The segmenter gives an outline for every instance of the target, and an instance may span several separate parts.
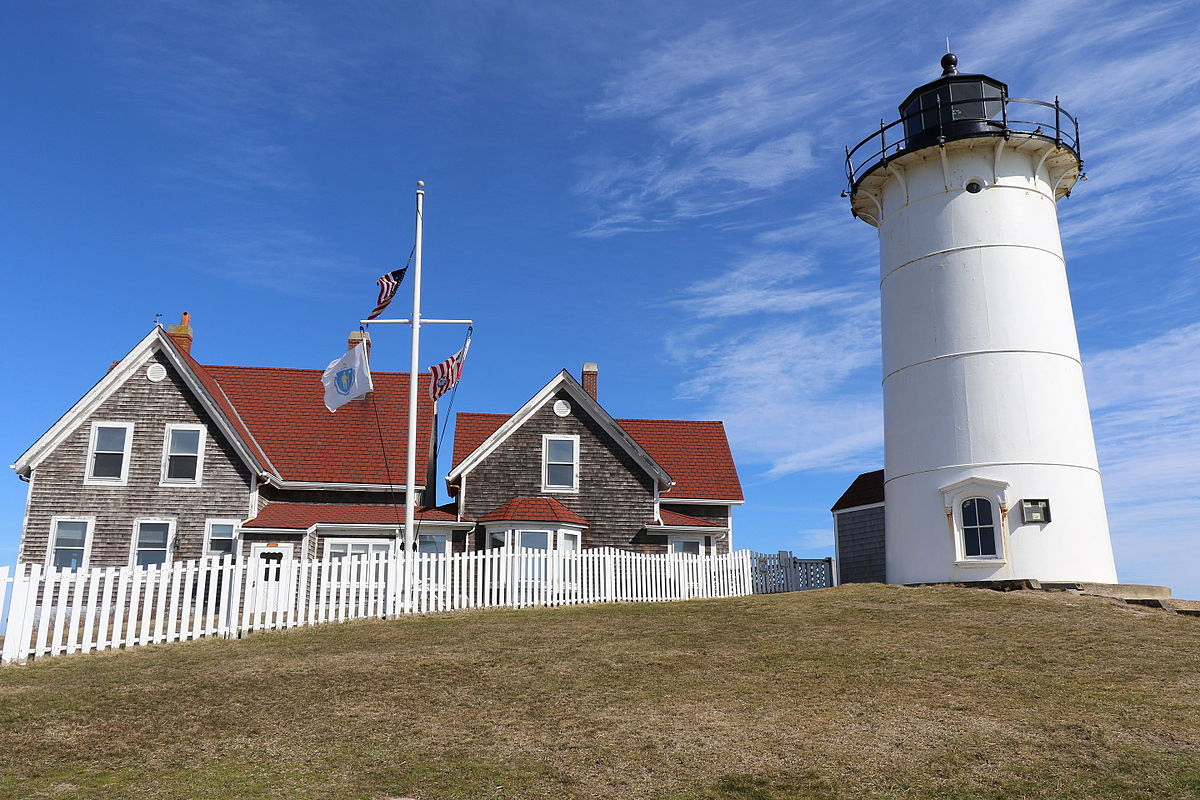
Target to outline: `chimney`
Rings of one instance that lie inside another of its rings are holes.
[[[352,349],[365,341],[368,356],[370,355],[371,343],[370,333],[363,331],[352,331],[348,337],[348,349]]]
[[[190,324],[190,313],[185,311],[181,315],[180,323],[176,325],[167,325],[167,334],[182,352],[189,354],[193,340],[192,328]]]
[[[594,399],[598,401],[598,365],[594,362],[586,362],[582,368],[582,385],[586,392]]]

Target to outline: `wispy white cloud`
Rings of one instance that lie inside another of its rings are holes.
[[[194,231],[176,235],[180,245],[194,255],[189,265],[208,273],[292,295],[321,296],[343,283],[345,276],[364,269],[356,259],[334,251],[320,239],[308,232],[284,226],[263,226],[221,231]]]
[[[126,5],[107,36],[114,60],[123,66],[123,90],[142,101],[153,122],[167,127],[190,144],[186,163],[179,165],[171,178],[184,177],[228,189],[296,191],[308,185],[302,159],[292,152],[290,131],[338,108],[344,88],[378,40],[371,34],[353,37],[354,48],[331,35],[317,10],[269,0],[244,3],[221,0],[208,3],[170,2]]]
[[[1102,351],[1084,357],[1112,534],[1123,580],[1167,575],[1200,596],[1200,554],[1194,546],[1200,514],[1200,493],[1196,479],[1200,442],[1200,322],[1176,328],[1136,345]]]
[[[847,96],[837,73],[854,41],[853,32],[843,29],[820,33],[793,28],[769,32],[751,31],[724,21],[710,21],[677,38],[657,42],[605,84],[602,97],[588,111],[601,131],[622,125],[641,129],[638,151],[593,157],[582,164],[585,174],[577,189],[600,209],[598,220],[583,233],[594,236],[671,226],[685,220],[721,214],[757,202],[835,159],[836,147],[828,137],[840,117],[871,100],[870,91]]]
[[[803,257],[777,252],[773,258],[760,253],[717,278],[700,281],[686,288],[675,302],[701,320],[712,321],[668,342],[673,357],[686,366],[691,378],[679,387],[680,396],[700,403],[706,415],[723,419],[742,460],[767,465],[767,475],[778,476],[809,469],[834,470],[860,465],[878,457],[882,439],[882,415],[879,391],[862,387],[863,374],[878,374],[878,302],[872,281],[861,281],[838,287],[819,286],[822,279],[810,276]]]
[[[1010,85],[1015,95],[1045,99],[1061,96],[1064,107],[1080,118],[1083,152],[1090,181],[1077,189],[1087,201],[1062,204],[1063,230],[1078,251],[1100,249],[1137,228],[1165,224],[1180,216],[1179,208],[1200,201],[1200,187],[1180,165],[1181,154],[1195,151],[1200,144],[1200,114],[1193,99],[1200,81],[1200,51],[1192,40],[1200,20],[1194,4],[1177,2],[1131,4],[1109,0],[1047,4],[1038,0],[1027,0],[989,13],[960,40],[972,71],[983,71],[1002,77],[1017,68]],[[1079,25],[1081,15],[1104,23]]]

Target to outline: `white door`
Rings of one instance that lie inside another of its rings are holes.
[[[282,615],[288,607],[292,598],[295,576],[292,543],[256,543],[251,546],[250,558],[247,567],[250,572],[250,586],[246,601],[252,603],[251,608],[255,614],[254,624],[275,627],[283,622]]]

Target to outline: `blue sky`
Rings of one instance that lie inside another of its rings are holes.
[[[854,475],[883,463],[875,230],[851,218],[842,191],[842,148],[865,136],[915,86],[934,77],[948,35],[964,69],[1006,80],[1014,96],[1061,100],[1080,120],[1089,180],[1060,205],[1063,235],[1121,579],[1171,585],[1179,596],[1200,598],[1196,473],[1200,467],[1200,278],[1194,154],[1200,150],[1200,49],[1193,46],[1200,10],[1193,2],[961,2],[924,10],[898,3],[726,3],[390,2],[292,3],[258,2],[42,3],[9,7],[0,40],[8,124],[0,128],[5,190],[0,196],[0,254],[5,268],[0,445],[10,463],[153,325],[192,312],[198,359],[207,363],[321,368],[341,352],[347,334],[372,305],[375,276],[402,263],[412,246],[412,189],[417,178],[427,181],[425,314],[476,319],[476,338],[455,410],[514,411],[560,369],[600,363],[600,399],[615,416],[724,419],[748,496],[734,523],[737,546],[821,556],[833,552],[829,507]],[[26,486],[10,473],[0,484],[0,564],[14,561]],[[406,333],[395,327],[376,333],[376,368],[407,369]],[[461,330],[429,329],[422,348],[427,365],[458,349]]]

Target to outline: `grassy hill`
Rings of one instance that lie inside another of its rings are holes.
[[[739,798],[1192,798],[1200,796],[1200,619],[1071,595],[869,585],[795,594],[679,603],[471,612],[383,622],[363,622],[59,659],[0,670],[0,796],[26,798]]]

